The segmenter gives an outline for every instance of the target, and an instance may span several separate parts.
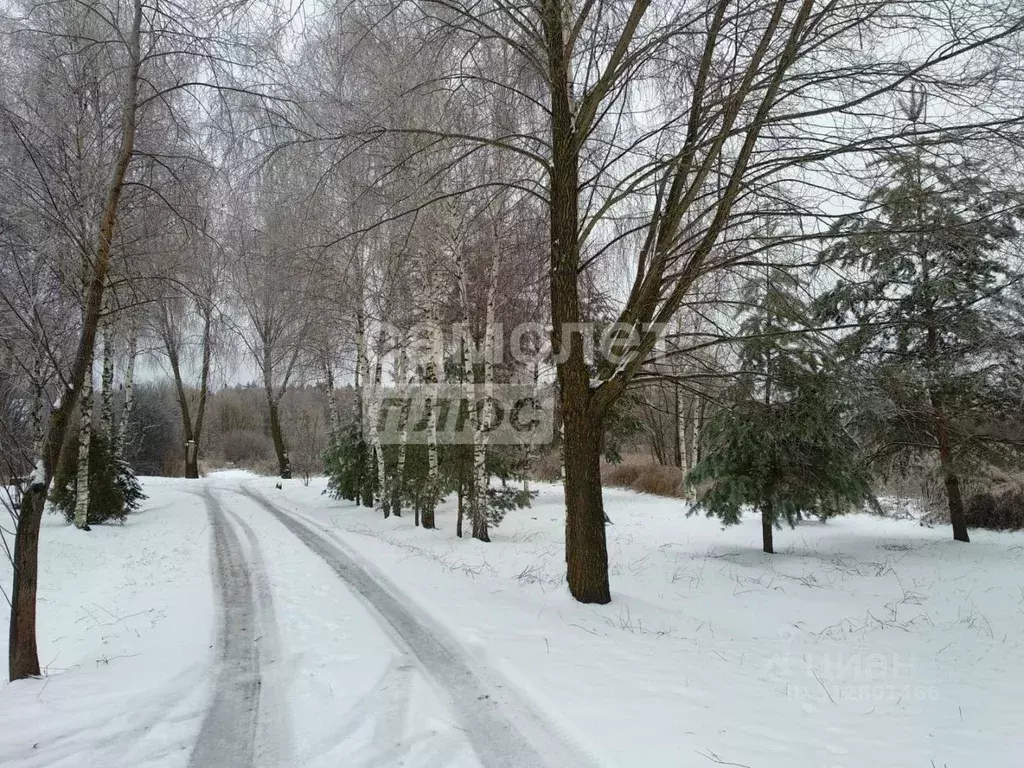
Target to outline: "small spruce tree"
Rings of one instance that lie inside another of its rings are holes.
[[[145,496],[131,466],[113,450],[109,437],[105,432],[98,430],[91,435],[89,447],[89,502],[87,525],[92,525],[112,521],[123,522],[127,515],[137,510]],[[74,521],[78,459],[72,456],[72,460],[61,461],[51,494],[51,501],[70,523]]]
[[[807,514],[825,518],[860,505],[870,498],[869,482],[860,467],[858,445],[843,425],[844,411],[814,339],[805,329],[806,307],[797,294],[800,285],[792,274],[769,267],[763,279],[749,284],[744,302],[748,307],[740,327],[739,361],[741,370],[722,407],[714,413],[701,434],[702,456],[688,476],[688,483],[695,488],[697,501],[690,514],[702,509],[727,525],[738,523],[745,506],[761,513],[764,552],[774,553],[773,531],[784,520],[791,525]]]

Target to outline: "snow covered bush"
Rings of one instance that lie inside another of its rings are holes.
[[[1000,531],[1024,529],[1024,486],[975,494],[969,501],[966,511],[966,521],[969,528],[981,528]]]

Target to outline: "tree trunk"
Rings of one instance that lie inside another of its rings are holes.
[[[532,441],[528,441],[526,446],[525,455],[525,469],[523,477],[523,487],[524,493],[530,493],[530,476],[532,469],[534,458],[534,446]],[[539,376],[539,361],[535,359],[532,365],[532,397],[538,402]],[[534,355],[538,350],[534,349]]]
[[[377,413],[374,403],[376,387],[370,374],[369,355],[366,333],[365,285],[362,249],[357,245],[354,257],[356,290],[357,294],[355,302],[356,340],[357,363],[356,368],[356,383],[358,407],[360,443],[365,451],[362,462],[365,467],[365,482],[362,495],[362,505],[381,511],[382,507],[379,503],[384,490],[382,484],[377,490],[376,494],[372,492],[375,464],[379,458],[376,441]],[[377,474],[378,482],[383,478],[383,464]]]
[[[465,495],[465,486],[460,479],[457,492],[457,520],[456,533],[457,537],[462,538],[463,534],[464,505]]]
[[[114,368],[114,339],[112,318],[108,316],[104,321],[102,333],[103,349],[101,383],[101,400],[99,429],[110,441],[112,449],[116,436],[114,424],[114,395],[113,390]]]
[[[190,439],[185,443],[184,464],[184,477],[187,479],[199,479],[198,454],[198,446],[195,440]]]
[[[208,391],[209,372],[211,363],[211,316],[208,308],[200,308],[204,315],[202,358],[200,377],[199,396],[194,423],[180,366],[177,343],[171,319],[165,314],[163,333],[165,347],[172,371],[182,424],[184,442],[184,475],[186,479],[199,479],[198,459]],[[126,409],[129,403],[129,390],[126,382]],[[134,338],[132,355],[134,359]]]
[[[683,438],[685,455],[684,466],[684,471],[688,473],[692,470],[697,456],[697,445],[698,435],[697,420],[695,412],[695,397],[690,397],[684,417],[685,421]]]
[[[774,528],[773,509],[771,504],[766,504],[762,509],[761,515],[763,546],[763,552],[770,554],[774,554],[773,541],[773,532]]]
[[[698,405],[696,418],[693,425],[692,440],[692,454],[697,463],[703,458],[703,445],[701,439],[701,435],[703,431],[705,422],[707,401],[704,397],[700,397]]]
[[[557,369],[563,429],[564,482],[566,503],[566,556],[568,585],[572,596],[580,602],[603,604],[611,602],[600,470],[603,413],[590,413],[589,370],[581,334],[571,329],[583,320],[579,289],[580,270],[579,217],[579,144],[577,140],[573,65],[566,41],[571,37],[571,23],[566,26],[563,3],[545,3],[544,25],[550,86],[551,159],[549,174],[551,344],[559,360]]]
[[[41,330],[37,330],[39,337],[35,342],[36,348],[32,376],[33,407],[32,412],[32,433],[33,455],[41,456],[44,435],[43,430],[45,407],[44,399],[45,395],[46,348]]]
[[[212,307],[205,303],[201,309],[204,315],[203,341],[199,393],[194,424],[191,430],[191,434],[194,445],[193,469],[195,478],[199,477],[198,460],[201,444],[208,393],[212,353]]]
[[[566,552],[567,576],[570,592],[579,602],[603,604],[610,602],[610,592],[604,510],[600,474],[601,441],[603,424],[588,418],[577,408],[565,413],[563,421],[565,433],[564,462],[566,511]]]
[[[424,382],[428,388],[428,397],[425,405],[427,413],[427,446],[428,478],[421,518],[422,527],[426,529],[436,528],[435,511],[440,484],[438,445],[438,411],[436,399],[429,390],[436,387],[444,373],[443,356],[443,334],[438,321],[437,296],[441,289],[439,282],[439,271],[435,269],[432,273],[430,282],[431,294],[428,298],[428,329],[430,349],[424,367]]]
[[[74,524],[79,529],[88,531],[89,485],[90,450],[94,401],[92,378],[92,360],[90,356],[89,365],[89,371],[83,383],[81,391],[79,437],[78,460],[77,464]]]
[[[271,394],[268,398],[268,410],[271,435],[279,467],[279,474],[282,479],[291,479],[291,470],[289,456],[285,443],[279,415],[279,404]]]
[[[380,439],[378,424],[381,408],[380,392],[381,388],[382,362],[382,354],[379,349],[371,387],[371,393],[369,407],[369,431],[370,443],[373,453],[377,477],[377,492],[375,496],[378,511],[383,513],[385,519],[390,516],[390,501],[387,495],[387,476],[383,446]]]
[[[955,469],[952,452],[952,443],[945,409],[940,397],[932,392],[931,397],[941,469],[943,476],[954,541],[969,542],[969,538],[964,506],[958,476]]]
[[[493,365],[495,330],[495,299],[498,261],[497,238],[495,238],[495,252],[492,258],[487,295],[484,334],[483,387],[484,400],[474,440],[474,457],[473,472],[475,489],[473,511],[473,537],[489,543],[488,496],[489,474],[487,468],[487,452],[493,412]]]
[[[677,385],[673,385],[673,414],[675,423],[672,437],[673,447],[673,459],[674,465],[685,473],[685,464],[683,446],[684,439],[685,421],[682,415],[679,388]]]
[[[337,401],[333,371],[330,361],[326,353],[322,360],[322,365],[325,377],[325,384],[327,400],[330,434],[333,436],[340,434],[341,426],[341,420],[340,413]]]
[[[456,266],[464,327],[461,354],[463,367],[462,371],[464,391],[469,399],[468,419],[473,438],[471,449],[468,495],[469,514],[473,538],[489,542],[486,517],[486,450],[484,413],[477,410],[477,388],[474,356],[465,349],[467,337],[471,337],[470,301],[467,266],[464,252],[461,248],[456,251]],[[488,307],[493,312],[493,296],[489,295]]]
[[[392,481],[392,512],[397,516],[401,516],[403,497],[402,492],[406,484],[405,477],[405,470],[407,450],[408,430],[408,420],[410,412],[410,403],[406,398],[400,417],[403,425],[400,440],[395,471]],[[407,379],[408,357],[403,353],[400,357],[398,365],[397,376],[398,383],[403,386],[411,383],[411,379]],[[416,520],[418,525],[419,515],[417,509]]]
[[[41,482],[32,484],[22,498],[15,538],[13,561],[14,578],[11,599],[11,614],[9,628],[9,677],[11,681],[40,675],[36,636],[36,602],[39,531],[47,494],[47,486]]]
[[[437,424],[437,410],[434,398],[429,398],[426,407],[428,411],[428,441],[427,448],[428,470],[428,483],[425,495],[426,501],[422,508],[421,523],[423,528],[432,529],[436,528],[435,515],[435,510],[440,483],[437,438],[438,431]],[[428,381],[428,386],[434,383]]]
[[[124,397],[117,432],[114,448],[116,454],[120,456],[124,454],[126,437],[129,423],[134,404],[134,372],[138,349],[138,332],[133,323],[131,330],[131,335],[128,348],[123,386]]]

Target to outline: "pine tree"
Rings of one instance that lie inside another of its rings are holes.
[[[376,473],[368,461],[372,454],[363,438],[361,428],[357,418],[354,422],[331,436],[324,458],[325,473],[328,477],[328,485],[324,492],[333,498],[356,501],[372,499],[376,490]]]
[[[131,467],[117,455],[107,433],[101,430],[93,430],[88,443],[89,456],[87,462],[72,461],[62,462],[50,498],[57,510],[63,514],[69,523],[76,521],[79,488],[87,488],[84,524],[89,526],[111,521],[123,522],[127,515],[137,510],[145,496]],[[79,466],[86,466],[88,473],[87,482],[78,483],[78,470]]]
[[[739,376],[727,394],[727,402],[708,421],[701,433],[702,456],[688,476],[698,499],[689,514],[701,509],[728,525],[738,523],[745,505],[761,514],[764,552],[774,552],[773,531],[784,520],[791,525],[808,513],[824,518],[860,505],[871,496],[866,476],[860,469],[858,444],[844,427],[844,410],[815,339],[806,330],[806,307],[797,294],[799,284],[792,274],[768,266],[762,279],[750,283],[744,297],[745,315],[740,325]]]
[[[1017,239],[1023,199],[1016,191],[998,188],[975,160],[941,158],[918,145],[881,157],[875,165],[884,178],[861,211],[840,221],[835,230],[843,238],[823,253],[821,261],[830,267],[842,267],[849,276],[819,301],[822,318],[857,327],[843,338],[840,348],[872,396],[861,412],[861,427],[871,440],[876,465],[927,458],[939,465],[955,541],[969,541],[960,484],[967,473],[982,471],[1013,454],[1010,444],[1000,441],[991,427],[1007,419],[1019,422],[1019,387],[1011,392],[1007,373],[1017,352],[1008,342],[1012,321],[1006,290],[1018,278],[1007,269],[1006,250]]]

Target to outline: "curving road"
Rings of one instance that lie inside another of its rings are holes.
[[[347,755],[346,765],[382,768],[406,764],[406,747],[394,740],[394,734],[405,713],[414,676],[426,676],[450,713],[483,768],[572,768],[592,765],[582,752],[499,675],[466,651],[456,639],[404,596],[388,579],[307,518],[282,510],[260,494],[243,486],[235,498],[249,508],[249,499],[278,521],[312,552],[322,558],[350,591],[362,600],[401,653],[371,697],[356,708],[356,721],[340,724],[343,733],[364,726],[357,718],[371,716],[379,723],[367,753]],[[214,697],[191,758],[191,768],[237,768],[262,765],[295,766],[282,697],[262,684],[261,657],[278,642],[286,649],[287,638],[278,638],[258,537],[240,516],[230,512],[232,494],[222,498],[228,512],[207,488],[204,496],[211,522],[221,618],[218,637],[219,670]],[[445,768],[462,747],[438,737],[432,744],[430,766]],[[234,528],[242,529],[248,544],[248,554]],[[272,638],[271,644],[254,642],[257,634]]]

